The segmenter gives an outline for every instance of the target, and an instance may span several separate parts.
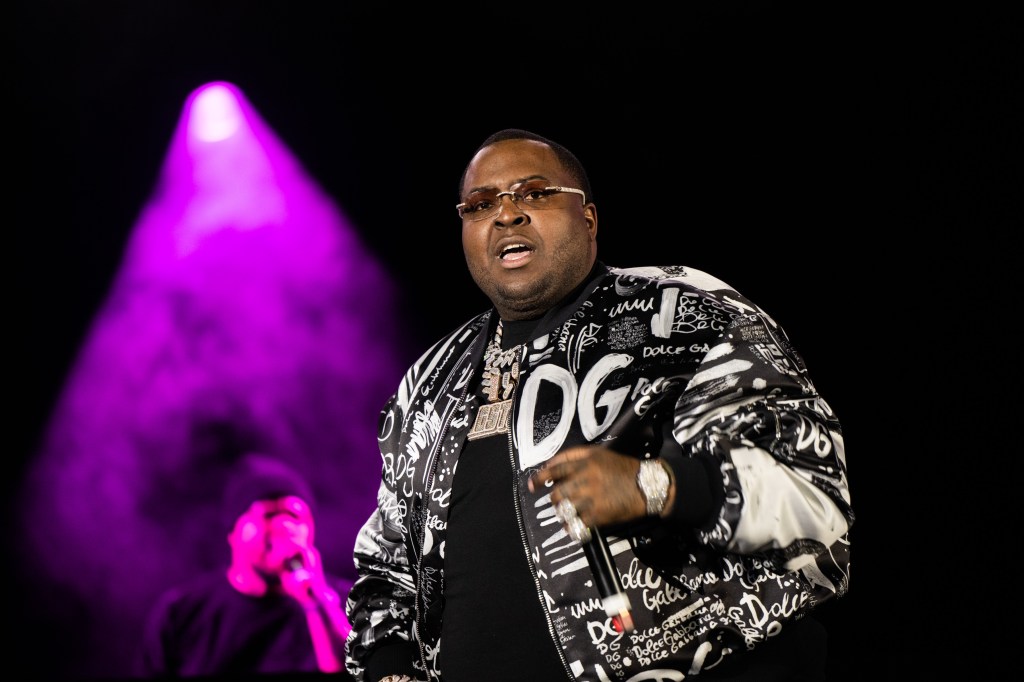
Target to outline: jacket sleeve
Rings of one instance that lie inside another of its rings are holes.
[[[710,348],[676,402],[672,437],[682,448],[681,457],[701,460],[700,473],[707,475],[717,514],[712,510],[708,523],[698,531],[699,541],[718,550],[742,554],[760,554],[789,571],[807,566],[844,538],[854,518],[850,503],[843,438],[839,421],[809,379],[802,359],[792,347],[784,331],[759,309],[744,300],[748,308],[733,320]],[[845,574],[845,552],[838,568]],[[676,462],[673,467],[677,471],[686,470]]]
[[[423,494],[422,490],[414,491],[414,475],[417,456],[408,452],[410,442],[418,440],[416,421],[408,416],[421,413],[424,407],[413,407],[423,394],[423,386],[452,371],[445,363],[461,357],[480,326],[487,324],[489,314],[483,313],[452,331],[424,352],[405,373],[398,389],[381,411],[378,429],[378,439],[382,461],[382,474],[377,496],[377,506],[356,536],[354,559],[357,575],[345,609],[352,627],[346,645],[346,668],[356,679],[374,682],[383,675],[406,674],[418,679],[427,676],[421,665],[421,650],[414,635],[417,593],[420,586],[415,556],[410,556],[422,539],[412,536],[414,527],[422,529],[422,524],[412,524],[412,502]]]
[[[405,542],[406,527],[405,506],[398,493],[395,470],[399,444],[398,429],[402,417],[396,397],[392,397],[381,412],[379,436],[383,462],[381,483],[377,495],[377,506],[358,533],[354,548],[354,561],[358,576],[353,585],[346,603],[346,614],[352,627],[346,643],[346,670],[358,680],[375,668],[386,669],[385,674],[413,673],[413,661],[418,660],[413,635],[415,612],[415,582]]]

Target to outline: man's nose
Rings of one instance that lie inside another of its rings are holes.
[[[520,224],[529,222],[529,216],[526,212],[522,210],[514,200],[515,195],[511,192],[500,192],[495,200],[498,202],[498,213],[494,216],[495,225],[500,226],[507,226]]]

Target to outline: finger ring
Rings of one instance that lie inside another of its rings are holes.
[[[567,531],[570,537],[578,543],[582,544],[590,542],[591,536],[591,531],[578,516],[575,516],[567,521]]]
[[[577,511],[572,502],[568,499],[562,499],[556,507],[555,514],[559,521],[565,523],[573,519],[578,518]]]

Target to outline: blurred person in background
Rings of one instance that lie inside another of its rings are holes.
[[[230,565],[166,590],[156,601],[147,617],[142,646],[135,662],[135,672],[142,677],[164,677],[253,674],[308,673],[334,673],[344,670],[344,643],[351,627],[342,609],[351,582],[326,572],[315,544],[315,502],[311,487],[296,471],[277,458],[253,452],[244,458],[228,483],[223,500],[224,521],[230,553]]]

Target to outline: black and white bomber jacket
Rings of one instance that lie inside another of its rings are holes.
[[[735,651],[756,647],[820,604],[847,592],[849,569],[848,531],[853,522],[841,425],[827,403],[819,396],[785,333],[765,312],[719,279],[684,266],[601,268],[607,272],[593,279],[576,301],[539,326],[522,351],[510,422],[509,463],[516,471],[516,511],[549,633],[564,663],[567,680],[628,680],[640,672],[671,671],[693,677]],[[472,390],[496,316],[491,309],[474,317],[431,347],[409,368],[381,414],[378,436],[383,463],[377,506],[357,536],[354,555],[358,576],[348,597],[347,669],[358,679],[375,647],[405,642],[418,653],[420,676],[437,681],[445,530],[453,470],[477,411]],[[581,546],[567,537],[545,493],[529,493],[526,480],[542,463],[566,446],[609,441],[616,436],[616,450],[637,456],[662,456],[677,474],[678,504],[685,506],[687,467],[708,472],[716,514],[697,526],[656,518],[605,533],[636,628],[631,632],[618,633],[605,613]],[[621,424],[635,424],[630,437]]]

